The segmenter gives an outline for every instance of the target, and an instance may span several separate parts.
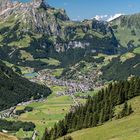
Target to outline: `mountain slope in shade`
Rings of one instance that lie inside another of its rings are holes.
[[[26,79],[21,77],[15,73],[9,68],[4,65],[0,60],[0,111],[6,109],[7,109],[18,104],[19,103],[28,101],[34,99],[38,99],[43,97],[47,97],[51,92],[51,90],[49,88],[42,85],[39,85],[31,82]]]
[[[117,80],[123,80],[128,78],[129,77],[136,76],[140,76],[140,55],[135,53],[129,52],[117,57],[118,58],[113,58],[108,65],[105,66],[101,68],[102,74],[103,72],[102,78],[108,80],[106,81]]]

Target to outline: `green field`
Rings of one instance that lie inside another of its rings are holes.
[[[95,89],[93,90],[95,91],[90,91],[86,92],[82,93],[84,92],[79,92],[75,94],[75,98],[76,96],[77,98],[79,97],[83,97],[86,96],[84,97],[92,96],[96,95],[101,88],[97,88]]]
[[[140,54],[140,47],[139,47],[135,49],[134,50],[133,52],[137,54]]]
[[[132,107],[134,111],[134,113],[129,116],[122,119],[116,120],[115,119],[112,121],[105,123],[104,125],[92,128],[85,129],[78,131],[75,132],[71,134],[68,134],[73,137],[74,140],[140,140],[140,107],[139,109],[140,101],[140,96],[138,97],[136,97],[129,101],[129,103],[131,102]],[[60,140],[63,140],[63,138],[60,138]]]
[[[52,58],[47,59],[45,58],[43,59],[36,59],[34,60],[39,60],[39,61],[49,64],[47,65],[59,66],[60,64],[61,63],[57,60]]]
[[[58,91],[63,91],[65,87],[54,86],[50,88],[53,90],[53,94],[51,95],[46,99],[42,102],[38,102],[32,103],[28,105],[27,106],[32,107],[34,108],[32,112],[29,112],[22,114],[17,118],[11,118],[7,120],[18,120],[30,122],[30,121],[34,123],[36,125],[36,129],[38,132],[38,136],[36,139],[36,140],[40,140],[42,137],[46,127],[49,128],[51,128],[55,123],[64,118],[64,117],[69,110],[70,110],[72,104],[73,106],[74,104],[73,99],[69,96],[57,96],[55,93]],[[16,136],[19,138],[31,137],[33,133],[34,132],[25,132],[22,130],[21,130],[16,133]],[[26,106],[18,106],[16,110],[21,110],[25,108]],[[84,103],[85,99],[79,99],[78,98],[79,102]]]
[[[43,102],[37,103],[32,103],[29,105],[28,106],[32,107],[35,109],[31,112],[25,113],[20,116],[19,116],[17,120],[26,121],[30,121],[36,124],[36,128],[39,132],[39,135],[37,140],[40,140],[46,127],[50,128],[51,127],[58,121],[62,119],[69,110],[71,105],[73,105],[73,101],[71,97],[67,96],[56,97],[55,95],[51,95],[48,99]],[[20,106],[16,109],[21,109],[25,108],[23,106]],[[18,132],[18,136],[21,137],[23,136],[23,134],[19,135],[19,133]]]

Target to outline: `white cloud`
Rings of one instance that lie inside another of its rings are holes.
[[[121,13],[116,13],[118,14],[111,15],[107,20],[107,21],[111,21],[121,16],[121,15],[125,15]]]
[[[104,15],[97,15],[94,17],[90,19],[95,19],[99,21],[108,21],[108,22],[113,20],[121,16],[122,15],[126,15],[122,13],[117,13],[113,15],[106,15],[108,14]],[[81,19],[82,18],[78,15],[76,18],[72,19],[74,21],[80,21]]]
[[[97,20],[102,21],[100,20],[105,21],[110,21],[121,16],[121,15],[125,15],[121,13],[117,13],[113,15],[96,15],[94,18]]]
[[[96,15],[94,18],[97,20],[107,20],[105,19],[109,16],[107,15]]]

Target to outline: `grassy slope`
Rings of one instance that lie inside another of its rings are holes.
[[[140,48],[139,47],[135,49],[134,48],[134,53],[139,54],[140,54]]]
[[[140,96],[138,97],[136,97],[129,101],[130,102],[131,102],[132,107],[134,111],[135,112],[131,115],[122,119],[118,120],[114,120],[110,122],[108,122],[101,126],[87,129],[82,129],[84,130],[77,131],[71,134],[70,134],[73,138],[75,140],[139,140],[140,138],[140,120],[139,122],[140,114],[140,107],[139,109],[140,101]]]
[[[116,33],[115,31],[115,34],[118,40],[120,40],[120,44],[124,47],[126,47],[129,41],[133,40],[135,42],[133,44],[136,46],[140,44],[139,39],[140,34],[140,30],[138,30],[136,31],[136,35],[135,36],[131,34],[131,30],[133,29],[129,29],[125,27],[123,28],[118,28]]]
[[[18,139],[12,136],[2,133],[0,133],[0,140],[18,140]]]
[[[140,45],[140,39],[139,41],[140,32],[139,28],[140,24],[139,25],[140,14],[133,14],[135,15],[130,15],[122,16],[112,21],[111,20],[111,24],[114,30],[115,35],[117,39],[123,47],[127,47],[127,45],[129,42],[130,41],[134,40],[133,41],[133,45],[136,46]],[[114,26],[118,25],[117,26],[117,27]]]
[[[125,61],[134,57],[135,57],[135,54],[130,52],[129,52],[127,53],[126,53],[120,56],[120,58],[121,62],[125,62]]]

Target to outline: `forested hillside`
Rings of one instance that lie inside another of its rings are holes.
[[[132,106],[127,104],[127,100],[128,100],[136,96],[140,95],[140,78],[132,78],[132,79],[128,81],[124,81],[116,82],[111,84],[110,83],[108,87],[101,90],[100,90],[98,94],[92,97],[89,97],[85,105],[82,105],[78,107],[75,107],[75,109],[68,113],[63,120],[58,122],[50,131],[46,130],[44,137],[45,140],[48,140],[55,139],[62,136],[66,135],[68,133],[85,128],[94,127],[101,125],[105,122],[112,119],[113,117],[120,118],[128,115],[132,113]],[[115,106],[123,103],[125,102],[123,109],[117,114],[114,114],[114,112]]]
[[[28,101],[32,99],[38,99],[42,97],[47,97],[51,92],[51,90],[49,88],[42,85],[39,85],[35,83],[33,83],[24,78],[21,77],[17,74],[13,72],[13,71],[0,61],[0,110],[2,110],[12,107],[10,106],[14,106],[19,103],[22,102]]]
[[[130,54],[126,54],[130,56],[126,56],[129,58],[125,58],[124,54],[116,58],[113,58],[111,62],[107,65],[103,67],[101,68],[103,69],[101,69],[103,73],[102,78],[108,81],[115,80],[125,80],[129,77],[134,76],[139,76],[140,74],[140,55],[138,54],[128,53]]]
[[[100,126],[96,127],[83,129],[78,131],[76,131],[65,136],[59,139],[57,140],[64,140],[64,137],[66,138],[65,139],[69,137],[70,138],[74,140],[139,140],[140,138],[140,131],[139,133],[140,123],[139,119],[140,117],[140,110],[139,106],[140,96],[138,96],[128,101],[128,104],[131,104],[133,109],[133,113],[130,115],[120,119],[112,119],[112,121],[109,121]],[[122,104],[116,107],[116,112],[118,112],[118,109],[122,109],[123,105]]]

